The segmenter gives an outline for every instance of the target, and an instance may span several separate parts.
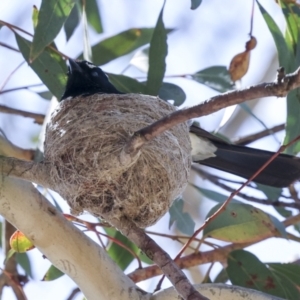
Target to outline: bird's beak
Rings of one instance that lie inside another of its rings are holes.
[[[80,73],[82,72],[82,68],[79,65],[75,60],[69,59],[69,69],[71,74],[75,72],[80,72]]]

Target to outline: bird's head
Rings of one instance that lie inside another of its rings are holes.
[[[69,64],[67,76],[68,76],[66,87],[65,91],[61,99],[61,101],[71,97],[73,98],[79,96],[87,96],[99,93],[100,94],[113,94],[113,93],[117,94],[121,93],[110,83],[108,78],[106,74],[102,70],[102,69],[87,61],[77,61],[69,59]]]

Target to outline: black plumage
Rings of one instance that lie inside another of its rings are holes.
[[[273,152],[242,146],[230,144],[223,140],[196,126],[191,126],[189,131],[201,139],[207,140],[216,147],[215,156],[200,160],[194,160],[194,162],[221,170],[244,178],[249,178],[267,161],[273,156]],[[80,96],[85,97],[95,94],[124,94],[119,91],[110,83],[108,78],[102,70],[91,63],[86,61],[77,61],[69,60],[70,64],[66,89],[61,99],[62,100],[72,97]],[[289,185],[300,178],[300,158],[284,154],[280,154],[272,163],[254,179],[255,182],[276,187],[285,187]]]
[[[61,99],[61,101],[69,97],[73,97],[82,96],[84,97],[99,93],[102,94],[123,94],[115,88],[109,81],[108,77],[102,70],[102,69],[89,62],[85,61],[76,61],[69,59],[69,64],[68,77],[65,91]]]

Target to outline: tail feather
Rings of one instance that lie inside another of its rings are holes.
[[[223,144],[219,143],[213,143],[217,145],[216,157],[206,159],[198,162],[198,163],[231,173],[244,178],[249,178],[272,157],[274,153],[267,151],[240,146]],[[296,180],[300,178],[300,158],[282,154],[281,154],[271,162],[254,180],[255,182],[276,187],[286,187]]]
[[[216,152],[214,152],[215,157],[210,157],[206,159],[196,161],[197,163],[218,169],[244,178],[249,178],[261,168],[274,154],[273,152],[247,147],[229,144],[218,137],[214,136],[200,128],[191,125],[191,132],[192,132],[201,138],[209,139],[217,148]],[[284,154],[279,154],[254,180],[255,182],[276,187],[284,187],[288,186],[300,178],[300,158]]]

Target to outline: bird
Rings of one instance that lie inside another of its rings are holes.
[[[207,166],[236,175],[243,178],[248,179],[274,155],[274,152],[243,146],[231,144],[221,138],[214,135],[201,128],[193,123],[190,127],[190,137],[192,148],[191,154],[193,163]],[[84,98],[96,94],[125,94],[120,91],[110,82],[108,77],[101,68],[90,62],[84,60],[80,61],[69,59],[69,64],[67,76],[67,84],[63,95],[61,101],[80,96]],[[261,173],[257,175],[253,181],[256,183],[279,188],[287,187],[300,178],[300,158],[295,156],[284,154],[279,154]]]

